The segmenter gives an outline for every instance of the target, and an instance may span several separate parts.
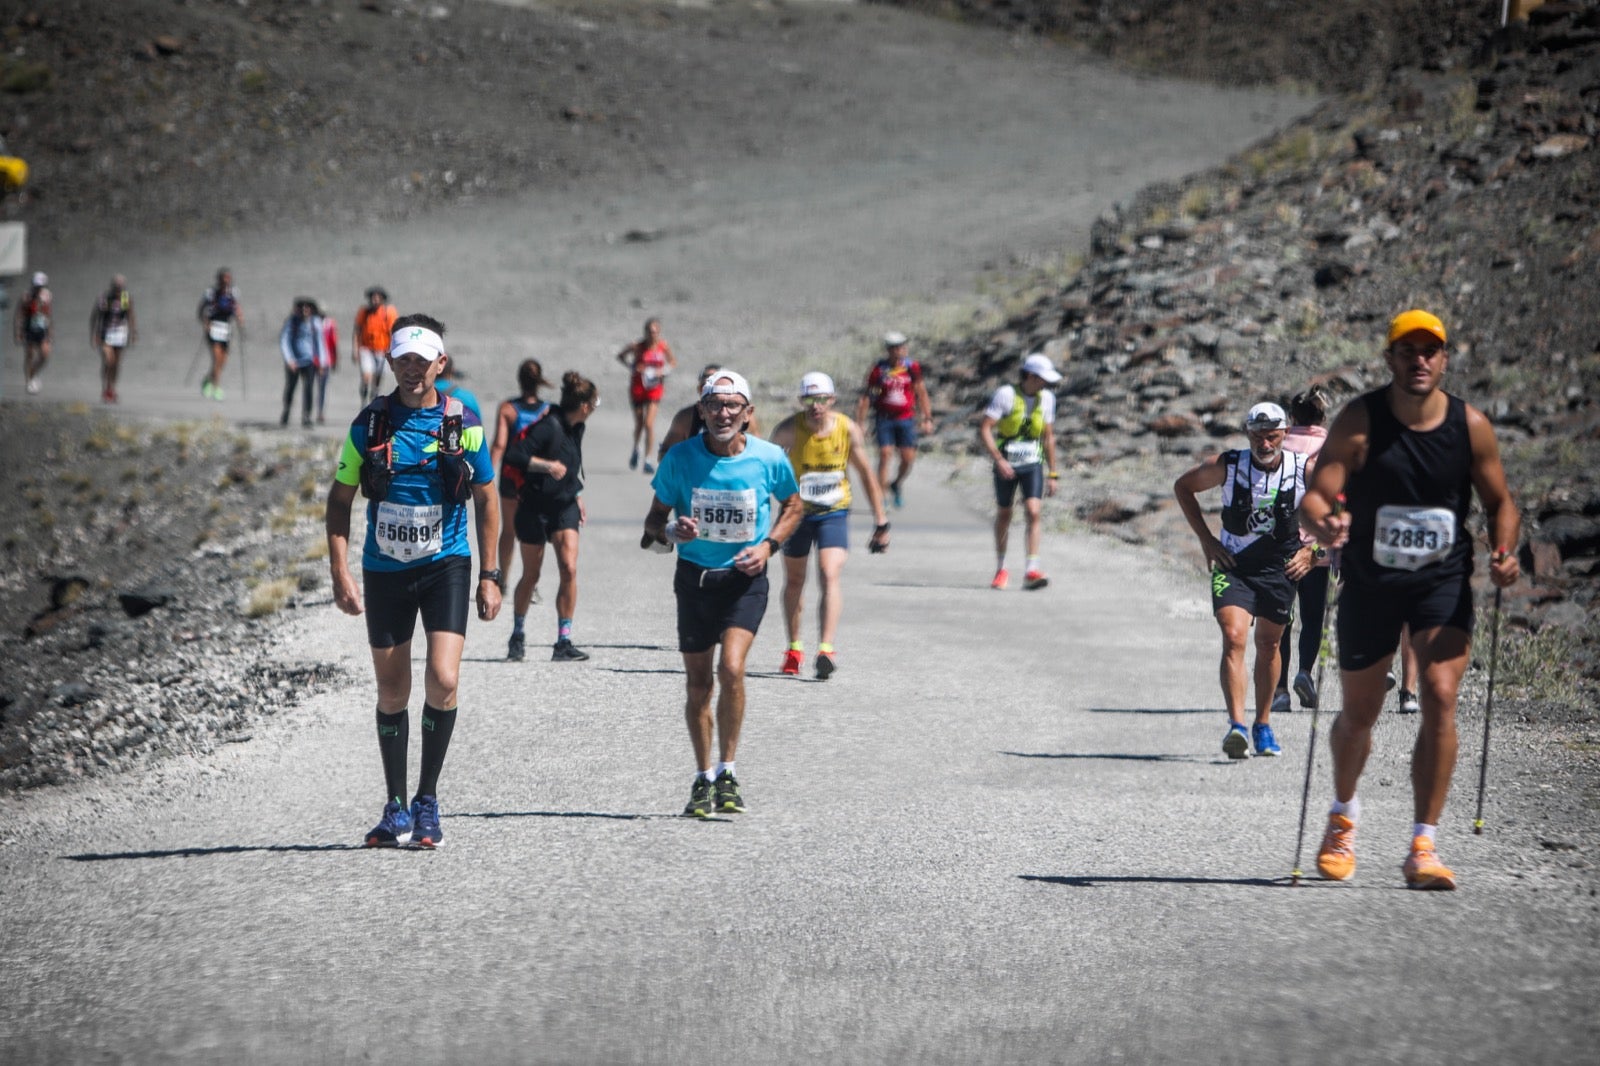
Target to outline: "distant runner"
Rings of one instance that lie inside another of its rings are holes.
[[[866,492],[876,525],[868,549],[875,553],[887,550],[890,529],[880,488],[866,460],[863,434],[857,424],[835,410],[836,395],[833,380],[822,372],[804,374],[800,384],[801,412],[784,419],[772,432],[771,442],[786,451],[797,479],[805,513],[794,534],[783,544],[785,579],[783,594],[784,614],[789,644],[780,669],[784,675],[799,675],[805,650],[801,635],[802,605],[807,565],[813,544],[817,550],[817,566],[821,586],[819,641],[814,667],[816,679],[827,680],[837,668],[834,642],[843,607],[842,574],[848,551],[848,523],[851,500],[851,468]]]
[[[643,473],[650,474],[656,469],[650,458],[655,448],[655,421],[659,404],[664,395],[666,375],[677,367],[675,355],[662,337],[660,320],[652,317],[645,322],[643,337],[623,348],[615,357],[630,371],[629,398],[634,417],[632,448],[629,463],[629,469],[638,468],[643,455]],[[643,439],[643,450],[641,454],[641,435]]]
[[[1314,538],[1301,531],[1300,544],[1314,548],[1314,565],[1296,584],[1296,613],[1301,621],[1298,648],[1299,669],[1293,679],[1293,689],[1303,709],[1316,707],[1318,696],[1312,671],[1320,651],[1330,568],[1329,553],[1317,548]],[[1327,436],[1325,423],[1329,397],[1321,387],[1315,386],[1294,396],[1289,405],[1290,426],[1283,442],[1284,451],[1306,454],[1306,477],[1310,477],[1318,454]],[[1291,621],[1285,626],[1280,645],[1280,667],[1279,678],[1271,709],[1274,714],[1290,711]]]
[[[370,403],[350,426],[327,505],[326,525],[335,602],[348,615],[365,614],[377,685],[376,723],[387,797],[381,820],[363,839],[368,847],[390,847],[409,842],[425,848],[442,845],[436,786],[457,718],[459,670],[473,580],[466,502],[473,503],[479,559],[491,560],[500,521],[483,427],[459,403],[441,399],[434,384],[446,359],[442,324],[427,315],[408,315],[398,320],[388,358],[397,382],[393,392]],[[405,804],[411,684],[411,644],[419,611],[427,643],[420,777],[410,805]],[[347,565],[351,511],[358,484],[368,499],[362,562],[365,601]],[[491,621],[500,609],[499,573],[485,569],[475,580],[478,619]]]
[[[551,405],[539,399],[539,389],[550,387],[550,383],[542,377],[542,367],[538,361],[530,358],[519,364],[517,375],[519,394],[500,403],[497,411],[491,458],[500,475],[498,485],[501,516],[514,516],[525,475],[523,470],[505,468],[503,461],[504,453],[510,442],[552,411]],[[502,525],[497,557],[499,570],[502,574],[501,591],[506,592],[517,550],[517,543],[513,521],[506,517]],[[531,593],[531,602],[537,604],[541,599],[535,586]]]
[[[389,339],[398,313],[383,288],[374,286],[365,291],[365,303],[355,312],[352,346],[355,350],[360,375],[359,386],[360,401],[364,405],[379,394]]]
[[[30,288],[22,299],[15,317],[15,335],[18,345],[24,349],[25,388],[28,394],[38,394],[40,390],[39,376],[51,353],[53,337],[53,298],[48,286],[48,276],[41,271],[32,275]]]
[[[582,443],[587,421],[601,403],[595,384],[572,370],[563,376],[559,407],[509,444],[502,468],[525,471],[513,525],[521,548],[523,574],[515,589],[514,628],[508,647],[508,659],[521,662],[525,653],[524,622],[540,574],[547,542],[554,547],[559,575],[557,597],[558,631],[550,659],[556,662],[586,661],[590,656],[573,645],[572,634],[578,593],[577,576],[579,532],[587,517],[582,497]]]
[[[1480,411],[1440,388],[1448,363],[1447,334],[1440,318],[1415,308],[1391,320],[1384,356],[1392,382],[1354,400],[1336,417],[1299,516],[1303,525],[1326,547],[1342,549],[1342,580],[1337,626],[1344,705],[1330,732],[1335,798],[1318,858],[1318,870],[1329,880],[1349,880],[1355,873],[1354,838],[1360,811],[1357,789],[1385,696],[1386,676],[1404,625],[1419,661],[1421,720],[1412,759],[1413,823],[1402,876],[1412,889],[1454,890],[1456,877],[1437,857],[1435,841],[1457,758],[1456,707],[1460,682],[1469,662],[1474,606],[1470,582],[1474,552],[1466,521],[1474,489],[1486,513],[1492,551],[1489,578],[1499,588],[1517,581],[1520,517],[1507,486],[1492,425]],[[1347,508],[1335,509],[1342,492]]]
[[[1055,393],[1048,388],[1062,381],[1048,356],[1038,352],[1024,359],[1020,386],[1005,385],[996,390],[984,412],[979,427],[980,444],[993,463],[997,511],[994,526],[997,567],[990,588],[1004,590],[1009,581],[1006,558],[1016,495],[1022,493],[1026,522],[1024,588],[1033,590],[1045,588],[1050,581],[1040,566],[1042,497],[1055,495],[1058,468],[1053,427],[1056,410]]]
[[[1306,454],[1283,450],[1288,418],[1279,405],[1265,401],[1250,408],[1245,421],[1250,447],[1228,451],[1183,473],[1174,484],[1174,494],[1211,567],[1213,612],[1222,634],[1221,674],[1223,695],[1230,724],[1221,746],[1229,759],[1248,759],[1252,745],[1257,756],[1277,756],[1282,752],[1270,723],[1273,695],[1279,672],[1279,642],[1292,616],[1296,582],[1314,566],[1315,548],[1299,544],[1295,511],[1305,493]],[[1195,495],[1214,488],[1222,489],[1221,536],[1212,534]],[[1254,721],[1247,734],[1244,717],[1248,688],[1245,659],[1252,624],[1255,630]]]
[[[337,369],[339,336],[337,323],[333,316],[328,314],[317,303],[316,312],[323,324],[323,351],[316,368],[316,422],[320,425],[325,423],[325,407],[327,386],[331,373]]]
[[[301,423],[304,428],[313,425],[314,392],[317,369],[327,359],[325,329],[314,301],[306,297],[299,297],[280,331],[280,349],[286,368],[280,426],[288,426],[296,388],[301,388]]]
[[[656,493],[644,525],[650,541],[680,546],[675,578],[679,643],[687,673],[685,715],[698,771],[683,815],[707,819],[715,812],[741,813],[747,809],[735,773],[735,755],[744,716],[746,658],[766,609],[768,594],[767,564],[800,522],[802,508],[798,485],[784,451],[769,442],[749,436],[744,429],[753,407],[750,386],[740,374],[720,368],[701,390],[705,432],[670,449],[651,483]],[[712,762],[713,721],[710,697],[719,688],[715,720],[720,759]],[[775,518],[771,511],[774,496],[781,506]]]
[[[856,408],[856,422],[864,426],[869,408],[874,412],[874,435],[879,451],[878,482],[888,489],[896,507],[903,506],[903,488],[916,458],[918,434],[931,432],[933,425],[931,403],[924,383],[921,363],[908,358],[909,342],[904,334],[893,330],[884,336],[885,357],[874,364],[868,375]],[[899,457],[898,473],[893,480],[888,479],[891,462],[897,452]]]
[[[197,311],[197,317],[204,330],[204,342],[209,348],[212,365],[200,384],[203,397],[218,401],[225,399],[222,375],[232,342],[236,337],[243,342],[243,315],[231,273],[226,267],[218,271],[215,284],[204,292]]]
[[[90,317],[90,331],[92,342],[102,357],[102,401],[109,404],[118,403],[117,387],[122,356],[137,340],[137,326],[132,297],[128,291],[125,277],[119,273],[113,277],[107,291],[97,298]]]

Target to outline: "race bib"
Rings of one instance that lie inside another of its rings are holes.
[[[128,344],[129,328],[126,324],[107,326],[104,333],[104,344],[113,347],[124,347]]]
[[[647,367],[641,370],[641,380],[644,385],[652,387],[659,383],[662,379],[663,375],[659,369]]]
[[[47,331],[50,325],[50,317],[46,314],[41,313],[30,316],[29,321],[29,328],[32,332],[39,333],[43,333]]]
[[[442,548],[442,531],[443,509],[441,505],[411,506],[384,501],[378,504],[374,530],[377,547],[383,555],[401,562],[409,562],[438,554]]]
[[[1376,563],[1386,568],[1413,571],[1447,558],[1455,544],[1456,516],[1452,511],[1442,508],[1424,508],[1388,505],[1377,510],[1373,556]]]
[[[1014,467],[1021,467],[1035,465],[1041,462],[1041,448],[1039,440],[1014,440],[1005,444],[1003,452],[1007,462]]]
[[[208,324],[208,336],[212,341],[221,342],[227,342],[231,335],[231,323],[227,320],[211,320]]]
[[[718,543],[749,543],[755,539],[757,515],[756,489],[718,490],[694,488],[691,500],[692,516],[699,525],[699,538]]]
[[[798,479],[801,498],[805,504],[820,508],[828,508],[836,506],[842,501],[844,494],[844,473],[840,471],[819,471],[803,473]]]

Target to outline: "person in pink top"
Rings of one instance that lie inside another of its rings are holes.
[[[1322,642],[1322,628],[1329,582],[1329,555],[1318,549],[1314,567],[1297,582],[1297,610],[1301,625],[1298,647],[1299,669],[1293,680],[1293,688],[1302,708],[1315,708],[1319,696],[1312,671]],[[1316,457],[1327,437],[1325,425],[1330,398],[1322,386],[1312,386],[1292,398],[1289,405],[1290,426],[1282,446],[1284,450],[1307,454],[1306,475],[1310,479]],[[1284,627],[1280,648],[1280,675],[1273,701],[1273,712],[1280,713],[1290,711],[1289,685],[1291,625]],[[1314,546],[1316,542],[1302,530],[1299,536],[1303,545]]]

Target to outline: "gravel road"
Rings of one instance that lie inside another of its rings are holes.
[[[295,613],[269,652],[283,662],[334,661],[358,681],[262,724],[248,741],[129,776],[1,798],[0,1058],[8,1062],[314,1062],[1061,1061],[1065,1062],[1576,1061],[1595,1045],[1595,871],[1540,843],[1539,740],[1525,723],[1506,724],[1504,785],[1485,837],[1469,835],[1473,738],[1439,844],[1464,881],[1455,895],[1407,894],[1398,875],[1409,822],[1406,720],[1385,721],[1367,777],[1360,871],[1354,884],[1287,888],[1309,715],[1281,720],[1285,758],[1233,764],[1221,757],[1215,637],[1202,577],[1103,538],[1051,534],[1045,554],[1055,582],[1043,593],[989,592],[989,531],[943,463],[929,458],[914,475],[889,554],[851,559],[839,673],[826,684],[777,676],[783,629],[774,609],[756,645],[740,771],[751,813],[701,824],[678,818],[693,768],[683,727],[668,561],[635,547],[649,488],[627,469],[623,379],[605,361],[653,312],[688,364],[726,360],[780,391],[803,364],[861,373],[871,337],[967,292],[985,263],[1074,244],[1098,211],[1143,183],[1214,161],[1305,107],[1305,102],[1131,78],[1045,48],[1015,53],[1002,37],[944,29],[907,45],[875,39],[833,69],[893,61],[907,81],[902,109],[839,117],[841,141],[797,144],[787,159],[731,163],[684,187],[630,184],[460,209],[390,232],[256,232],[180,249],[153,242],[129,251],[146,342],[128,376],[124,406],[140,414],[194,416],[199,404],[174,388],[190,355],[193,290],[224,259],[235,269],[256,326],[252,397],[274,394],[279,374],[263,340],[294,292],[331,298],[382,280],[407,308],[439,310],[486,399],[524,354],[598,375],[609,404],[592,424],[577,641],[594,655],[585,664],[504,663],[508,616],[469,632],[460,725],[441,786],[447,847],[434,853],[358,849],[382,799],[362,628],[329,606]],[[63,252],[53,283],[92,292],[104,266]],[[53,394],[92,396],[93,370],[62,361]],[[232,395],[220,413],[239,422],[276,417]],[[530,618],[531,643],[554,630],[548,605]],[[947,100],[935,88],[954,71],[968,90]],[[1325,757],[1313,796],[1327,796]]]

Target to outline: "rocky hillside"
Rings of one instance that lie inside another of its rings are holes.
[[[1326,383],[1342,400],[1385,379],[1377,356],[1389,316],[1410,305],[1435,309],[1452,329],[1450,385],[1494,419],[1529,527],[1524,562],[1534,578],[1517,589],[1511,615],[1529,628],[1558,623],[1592,642],[1600,626],[1600,322],[1592,312],[1600,303],[1600,156],[1594,149],[1600,114],[1600,2],[1548,4],[1515,48],[1483,48],[1484,62],[1441,70],[1397,70],[1377,89],[1337,96],[1304,121],[1212,172],[1147,192],[1100,222],[1084,269],[990,332],[937,345],[930,359],[940,405],[964,416],[1035,349],[1068,359],[1058,426],[1065,461],[1080,472],[1075,499],[1081,516],[1125,538],[1183,544],[1192,540],[1170,500],[1170,481],[1184,465],[1236,440],[1243,411],[1257,399],[1283,399],[1312,381]],[[971,439],[964,418],[948,434],[957,447]],[[1582,656],[1590,677],[1600,677],[1600,656]]]

